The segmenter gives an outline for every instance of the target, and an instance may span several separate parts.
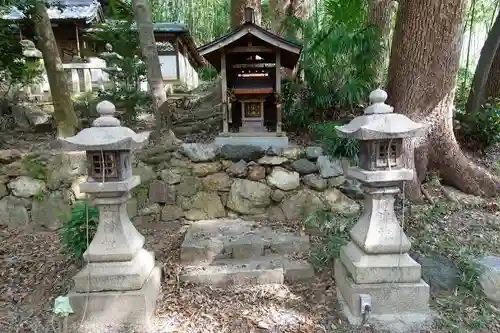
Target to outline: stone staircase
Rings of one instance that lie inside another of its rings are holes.
[[[181,246],[181,261],[183,268],[180,277],[181,281],[222,287],[230,285],[235,286],[262,284],[280,284],[286,281],[294,281],[308,279],[315,275],[311,265],[301,257],[309,252],[309,237],[296,234],[292,232],[277,230],[267,227],[261,226],[255,222],[238,219],[219,219],[198,221],[192,224],[186,233],[184,240]]]

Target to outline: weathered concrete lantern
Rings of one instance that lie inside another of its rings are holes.
[[[96,106],[100,117],[93,122],[93,127],[84,129],[75,136],[61,139],[64,148],[70,150],[86,150],[88,165],[88,180],[80,185],[81,191],[91,194],[99,210],[99,224],[95,235],[83,257],[88,264],[74,277],[75,287],[69,294],[70,303],[77,315],[85,315],[84,322],[93,325],[149,325],[156,301],[159,293],[161,270],[155,263],[154,254],[143,249],[145,238],[136,230],[127,213],[126,204],[130,197],[130,190],[140,184],[140,176],[132,176],[131,157],[131,150],[142,146],[148,141],[148,134],[140,135],[125,127],[120,126],[120,121],[113,116],[115,109],[114,105],[106,100]]]
[[[348,176],[362,182],[365,200],[364,213],[350,232],[351,242],[342,248],[340,257],[335,264],[335,278],[339,297],[343,300],[344,310],[350,322],[358,325],[366,315],[373,322],[380,322],[386,327],[401,332],[429,322],[430,318],[429,305],[429,287],[421,278],[421,266],[408,255],[410,243],[398,221],[394,209],[394,197],[399,191],[400,182],[413,179],[413,170],[405,169],[402,157],[402,146],[403,138],[425,135],[426,126],[412,121],[404,115],[393,113],[393,108],[385,103],[387,96],[385,91],[378,89],[369,94],[371,105],[365,109],[364,116],[355,117],[349,124],[335,128],[339,136],[354,138],[360,140],[359,166],[348,169]]]

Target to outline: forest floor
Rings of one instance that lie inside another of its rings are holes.
[[[346,229],[337,227],[331,233],[338,232],[338,243],[326,242],[326,238],[312,237],[311,261],[318,263],[316,277],[303,283],[252,287],[245,289],[220,289],[183,284],[178,281],[179,266],[179,249],[187,226],[180,223],[176,226],[148,228],[138,226],[138,230],[145,235],[148,248],[153,249],[159,262],[163,263],[165,276],[162,285],[162,293],[156,308],[156,332],[188,333],[215,332],[219,333],[276,332],[312,333],[319,332],[378,332],[371,327],[351,328],[346,322],[336,301],[335,286],[330,259],[346,239]],[[486,300],[477,287],[477,273],[468,265],[470,258],[486,253],[498,253],[500,246],[500,209],[497,201],[468,197],[453,201],[438,181],[431,181],[424,186],[434,203],[408,209],[403,221],[405,230],[411,239],[414,251],[420,255],[438,259],[438,270],[423,272],[431,277],[432,307],[436,314],[434,325],[427,333],[491,333],[500,332],[500,309]],[[52,313],[55,297],[66,294],[70,290],[73,276],[84,264],[68,258],[62,253],[57,232],[26,233],[22,230],[0,229],[0,332],[58,332]],[[500,146],[481,157],[480,162],[494,169],[500,152]],[[32,149],[28,144],[33,138],[26,139],[26,145],[13,135],[13,141],[5,140],[0,145],[2,149],[23,146]],[[457,273],[450,278],[443,269],[448,265],[449,271]],[[298,222],[294,228],[304,228]]]

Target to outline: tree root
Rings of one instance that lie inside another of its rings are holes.
[[[485,196],[492,197],[498,195],[500,188],[500,178],[491,174],[485,169],[477,165],[463,154],[457,142],[454,139],[450,138],[445,140],[439,140],[433,148],[434,153],[434,157],[433,161],[439,171],[440,175],[444,182],[455,187],[465,193],[480,196]]]
[[[420,189],[424,197],[428,200],[431,205],[435,204],[435,202],[427,190],[422,186],[420,186]]]

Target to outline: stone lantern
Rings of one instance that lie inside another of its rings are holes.
[[[41,51],[37,49],[33,41],[24,39],[20,41],[23,52],[24,61],[29,64],[30,64],[35,68],[42,70],[44,70],[43,61],[43,56]],[[35,83],[30,85],[22,88],[28,97],[34,96],[39,97],[43,94],[43,90],[41,84]]]
[[[364,115],[357,117],[347,124],[336,128],[337,134],[343,137],[355,138],[360,141],[359,166],[349,168],[348,176],[361,182],[364,193],[364,213],[350,232],[351,242],[342,248],[340,257],[335,264],[335,275],[337,294],[343,305],[344,312],[352,324],[359,324],[367,318],[375,323],[379,322],[400,332],[430,322],[429,303],[429,286],[421,279],[421,266],[409,256],[410,243],[398,221],[394,209],[394,196],[400,191],[399,186],[402,182],[413,179],[413,170],[405,168],[402,152],[403,139],[425,135],[426,126],[412,121],[404,115],[393,113],[393,108],[385,103],[387,96],[385,91],[378,89],[369,94],[371,105],[365,109]]]
[[[81,191],[90,194],[99,211],[99,223],[95,236],[83,256],[87,264],[74,278],[75,286],[68,296],[74,312],[78,315],[85,316],[84,321],[93,325],[149,325],[150,321],[159,292],[161,271],[160,267],[155,265],[154,254],[143,249],[145,238],[136,230],[127,213],[126,204],[131,197],[130,190],[140,184],[140,177],[132,175],[131,150],[142,147],[148,141],[148,135],[137,134],[128,128],[120,126],[120,121],[112,116],[115,112],[115,106],[106,100],[97,104],[97,111],[100,116],[93,123],[91,128],[84,129],[75,136],[61,139],[64,148],[70,150],[85,150],[88,164],[88,180],[80,185]]]

